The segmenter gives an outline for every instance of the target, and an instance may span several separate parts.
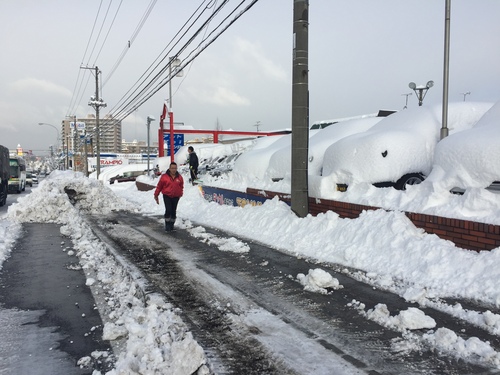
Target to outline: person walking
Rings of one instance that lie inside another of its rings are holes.
[[[177,165],[175,162],[171,162],[168,170],[163,174],[161,176],[154,193],[154,198],[157,204],[159,204],[159,194],[162,193],[165,208],[165,212],[164,216],[165,220],[165,231],[171,231],[174,229],[174,225],[176,218],[176,212],[178,203],[180,198],[183,195],[184,183],[183,177],[177,172]]]
[[[191,183],[195,186],[195,180],[197,180],[197,178],[199,162],[197,155],[194,151],[194,147],[190,146],[188,148],[188,160],[191,179]]]

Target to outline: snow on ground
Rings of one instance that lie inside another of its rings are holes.
[[[203,349],[198,345],[180,318],[174,312],[174,308],[159,296],[153,295],[148,297],[145,304],[136,291],[139,287],[121,265],[106,252],[105,246],[96,239],[76,208],[72,205],[65,190],[74,190],[79,197],[79,208],[94,214],[103,214],[117,209],[137,211],[137,207],[123,198],[119,197],[101,183],[71,172],[61,172],[55,171],[28,195],[21,196],[16,203],[9,207],[8,214],[1,218],[0,223],[8,241],[0,244],[0,253],[2,260],[7,257],[17,236],[22,222],[48,222],[62,224],[61,233],[71,238],[81,265],[87,275],[87,285],[97,287],[100,293],[104,293],[109,311],[102,317],[105,324],[103,330],[103,338],[112,341],[126,338],[124,347],[117,354],[117,361],[115,369],[107,373],[111,375],[118,374],[149,373],[191,374],[200,368],[198,374],[208,373]],[[90,356],[79,359],[78,364],[84,367],[90,360]],[[92,352],[93,357],[103,354],[99,352]]]
[[[500,224],[500,195],[478,187],[471,187],[461,196],[451,194],[446,187],[457,177],[452,175],[446,185],[436,177],[404,191],[397,191],[391,188],[378,189],[367,183],[353,184],[346,193],[335,192],[326,186],[317,190],[334,199],[383,207],[394,211],[381,210],[364,212],[356,219],[342,219],[333,212],[302,218],[296,217],[284,203],[274,198],[261,206],[230,207],[203,200],[198,188],[187,184],[178,208],[178,226],[188,230],[202,241],[210,241],[222,251],[246,252],[250,249],[245,243],[234,238],[220,238],[209,235],[199,225],[211,226],[250,240],[258,240],[266,245],[297,256],[340,265],[345,273],[379,288],[386,289],[423,306],[432,306],[483,328],[496,335],[500,335],[500,315],[487,311],[483,313],[464,309],[460,304],[448,304],[442,300],[449,297],[472,299],[492,308],[500,308],[500,267],[500,250],[473,252],[455,247],[452,243],[415,227],[401,211],[412,211]],[[139,192],[133,182],[107,185],[71,172],[54,172],[28,195],[19,197],[0,220],[0,233],[7,239],[0,243],[0,260],[6,260],[20,229],[20,223],[28,221],[62,223],[62,233],[71,237],[84,269],[94,269],[98,283],[107,283],[116,306],[104,331],[108,338],[127,335],[127,346],[119,357],[116,371],[123,369],[157,369],[161,372],[165,366],[180,367],[187,365],[185,358],[196,358],[198,367],[203,365],[204,358],[189,333],[178,327],[184,327],[166,303],[156,299],[150,300],[145,308],[135,296],[133,282],[126,279],[117,265],[109,266],[113,261],[95,239],[64,192],[64,186],[82,194],[81,207],[96,214],[118,209],[132,210],[147,215],[162,215],[164,208],[153,201],[153,192]],[[394,350],[417,350],[423,346],[429,346],[465,359],[500,368],[500,355],[490,345],[475,338],[463,339],[448,329],[436,328],[422,310],[413,308],[392,317],[384,304],[366,312],[363,301],[353,301],[349,307],[366,317],[402,333],[401,339],[394,342]],[[259,179],[254,175],[236,172],[223,177],[204,177],[204,183],[239,190],[247,186],[287,192],[290,183],[284,180],[276,183]],[[296,276],[296,280],[309,290],[332,293],[342,286],[332,277],[314,268]],[[262,170],[253,169],[263,159],[266,167],[273,152],[269,147],[283,148],[285,136],[258,141],[262,147],[250,158],[243,153],[240,163],[263,176]],[[134,309],[121,309],[128,302],[134,302]],[[414,329],[427,329],[424,335],[415,334]],[[487,160],[482,164],[487,168],[494,160]]]

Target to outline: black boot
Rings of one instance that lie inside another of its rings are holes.
[[[170,223],[171,223],[169,219],[165,219],[165,231],[171,231]]]

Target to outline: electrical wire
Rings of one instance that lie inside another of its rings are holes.
[[[200,9],[203,4],[203,2],[189,18],[171,40],[155,60],[134,84],[118,101],[115,107],[119,107],[121,102],[125,102],[127,100],[139,90],[141,85],[146,85],[135,97],[136,99],[138,95],[149,87],[170,67],[170,61],[146,84],[146,80],[149,79],[154,72],[160,65],[163,62],[167,59],[173,49],[200,18],[203,13],[206,9],[211,9],[206,6],[204,10],[192,21],[196,14]],[[220,10],[230,0],[225,0],[219,9]],[[187,26],[186,31],[181,35],[181,33]],[[187,27],[188,23],[191,22],[191,26]],[[174,43],[177,38],[179,40]],[[171,46],[172,42],[175,45]],[[198,30],[195,35],[200,31]],[[168,49],[167,53],[164,52]],[[152,66],[156,63],[156,66]],[[142,82],[138,82],[142,79]]]
[[[74,106],[70,106],[68,113],[72,113],[76,112],[76,108],[81,101],[84,93],[87,87],[90,80],[90,74],[87,72],[84,72],[81,83],[80,82],[79,90],[76,97],[80,98],[75,102]],[[99,39],[102,32],[112,5],[114,0],[111,0],[106,11],[106,13],[103,20],[91,52],[88,58],[86,66],[88,66],[94,52],[99,42]],[[99,57],[106,43],[108,37],[111,31],[117,16],[122,4],[123,0],[121,0],[115,12],[115,14],[102,43],[98,53],[94,60],[93,66]],[[85,57],[87,53],[89,47],[98,17],[100,12],[101,7],[100,5],[94,24],[91,35],[85,52],[82,61],[85,61]],[[86,73],[88,78],[83,90],[81,90],[83,82],[85,78]],[[81,70],[80,68],[79,77]],[[102,0],[101,3],[102,6]]]
[[[142,99],[138,99],[129,103],[117,112],[115,113],[111,112],[109,116],[115,120],[122,120],[148,100],[171,80],[175,74],[169,76],[163,80],[153,89],[148,92]],[[254,0],[232,20],[216,35],[202,47],[199,46],[196,48],[200,47],[196,53],[190,58],[182,62],[176,73],[184,69],[186,65],[190,64],[192,62],[221,35],[238,19],[252,7],[259,0]],[[207,38],[211,35],[239,8],[246,0],[243,0],[224,20],[220,22],[218,26],[211,32]],[[106,131],[105,122],[103,125],[103,131]],[[191,55],[193,51],[189,54]]]
[[[149,5],[132,35],[129,39],[127,43],[122,52],[108,74],[106,80],[102,83],[102,87],[104,87],[119,66],[140,32],[151,12],[156,4],[157,0],[151,0]]]
[[[105,45],[110,32],[113,26],[117,16],[122,4],[123,0],[120,0],[120,3],[116,11],[110,26],[106,35],[99,51],[94,61],[94,64],[91,65],[95,66],[97,61]]]
[[[139,79],[134,86],[145,85],[140,92],[131,99],[129,98],[141,88],[139,87],[132,87],[118,102],[110,112],[112,112],[121,106],[120,102],[126,102],[127,99],[131,102],[135,101],[139,97],[152,85],[159,79],[161,75],[167,71],[170,67],[171,61],[169,60],[167,64],[147,83],[144,82],[154,73],[154,69],[158,68],[161,63],[166,60],[172,50],[193,26],[195,22],[199,19],[205,10],[210,8],[204,7],[206,8],[202,12],[187,29],[163,57],[159,56],[153,64],[160,59],[160,60],[154,68],[149,67],[143,75]],[[186,26],[189,21],[194,17],[199,10],[201,6],[200,6],[183,26],[172,39],[162,52],[163,54],[179,35]],[[212,17],[226,5],[229,0],[225,0],[218,9],[211,17]],[[195,35],[199,34],[199,33],[207,22],[206,20],[201,28],[196,31]],[[118,109],[114,116],[119,117],[122,113]],[[139,85],[139,80],[147,74],[148,70],[151,70]],[[130,95],[126,98],[124,97],[128,94]],[[125,109],[126,104],[122,105]]]
[[[99,6],[94,22],[89,38],[87,44],[85,51],[82,58],[82,65],[88,50],[97,22],[102,5],[103,0],[101,0]],[[75,106],[73,99],[77,97],[78,97],[78,92],[76,91],[75,90],[78,85],[79,80],[82,72],[80,68],[79,67],[78,74],[77,79],[76,79],[72,97],[70,101],[70,102],[66,116],[67,116],[74,111],[72,111],[74,104]],[[81,82],[80,84],[80,89],[81,87]],[[82,77],[82,81],[83,83],[83,79]]]
[[[228,20],[247,0],[243,0],[206,36],[209,24],[228,2],[230,0],[226,0],[216,8],[216,2],[212,0],[192,23],[188,28],[186,23],[167,45],[163,51],[164,55],[158,57],[111,110],[107,116],[110,120],[103,119],[102,128],[99,129],[101,135],[112,128],[111,122],[121,121],[136,110],[167,84],[179,72],[183,70],[191,63],[245,13],[256,4],[259,0],[254,0],[225,25]],[[205,29],[205,33],[196,47],[192,49],[182,61],[178,68],[170,75],[160,80],[160,76],[168,70],[171,70],[172,59],[169,59],[167,63],[160,68],[160,64],[164,62],[173,50],[187,34],[204,12],[214,6],[215,8],[211,15],[179,49],[176,53],[172,53],[176,58],[189,47],[189,46],[201,32]],[[189,23],[199,10],[200,6],[193,14],[188,21]],[[154,73],[158,69],[160,70],[148,81],[147,81]],[[184,28],[187,28],[183,34],[180,34]],[[215,33],[220,27],[220,31]],[[95,135],[95,132],[89,136]]]

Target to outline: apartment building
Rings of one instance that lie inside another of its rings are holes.
[[[96,136],[95,132],[96,122],[95,114],[90,114],[85,118],[76,118],[76,134],[74,128],[75,119],[70,117],[62,121],[61,126],[63,148],[72,154],[73,152],[80,153],[84,152],[84,137],[87,136],[87,154],[95,153],[96,141]],[[118,153],[122,152],[122,134],[121,121],[113,118],[109,115],[100,118],[99,124],[100,134],[100,152],[103,153],[109,152],[114,153]]]

